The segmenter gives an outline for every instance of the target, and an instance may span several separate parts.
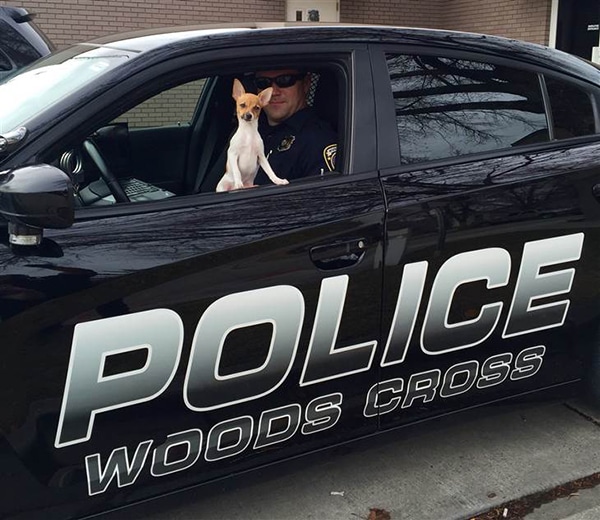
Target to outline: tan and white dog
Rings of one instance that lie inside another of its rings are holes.
[[[258,130],[258,119],[262,108],[269,103],[273,90],[271,86],[257,95],[246,93],[242,84],[238,79],[234,79],[232,95],[236,103],[236,110],[238,122],[238,129],[231,138],[227,154],[226,172],[219,182],[216,188],[217,192],[254,187],[254,181],[260,165],[274,184],[283,185],[290,183],[285,179],[279,178],[272,169],[264,153],[264,145]]]

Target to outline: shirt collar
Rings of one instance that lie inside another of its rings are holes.
[[[313,111],[311,107],[305,107],[297,112],[287,119],[278,125],[274,126],[269,126],[267,121],[266,116],[261,121],[263,128],[268,134],[283,129],[288,129],[294,132],[299,132],[307,121],[313,117]]]

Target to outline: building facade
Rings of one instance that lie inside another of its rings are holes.
[[[164,26],[222,22],[318,20],[423,27],[478,32],[514,38],[557,47],[590,58],[591,48],[599,46],[600,1],[596,0],[372,0],[368,2],[361,0],[85,0],[0,0],[0,5],[12,5],[24,7],[37,15],[36,22],[48,35],[59,49],[74,43],[112,33]]]

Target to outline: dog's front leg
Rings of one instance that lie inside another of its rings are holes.
[[[227,170],[232,173],[234,186],[233,189],[243,189],[244,187],[242,179],[242,175],[239,166],[239,154],[229,148],[228,152],[227,165]]]
[[[265,153],[260,153],[258,157],[259,163],[262,168],[265,172],[270,180],[275,184],[280,185],[286,185],[290,182],[286,179],[279,178],[274,172],[264,154]]]

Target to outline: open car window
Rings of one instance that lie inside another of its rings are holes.
[[[103,123],[83,138],[63,149],[50,161],[71,176],[75,185],[76,199],[78,207],[105,206],[126,202],[139,203],[214,192],[225,171],[229,143],[238,126],[232,94],[233,79],[240,78],[248,92],[257,93],[252,74],[246,70],[214,76],[186,77],[185,81],[153,93]],[[341,117],[340,79],[333,69],[322,67],[308,74],[311,83],[306,97],[308,105],[333,135],[329,148],[319,152],[319,160],[326,161],[328,168],[315,169],[314,176],[336,169],[337,145],[336,133]],[[277,150],[265,150],[266,156],[294,146],[301,140],[291,131],[269,145]]]

